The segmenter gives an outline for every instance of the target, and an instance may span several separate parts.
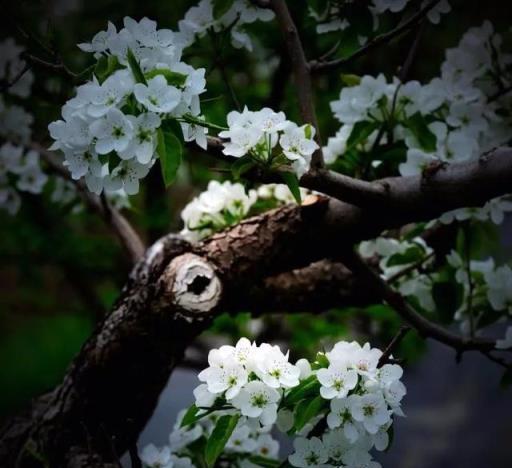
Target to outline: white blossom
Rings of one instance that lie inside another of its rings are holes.
[[[377,393],[369,393],[362,396],[354,395],[351,403],[351,413],[354,419],[355,420],[362,423],[365,429],[371,434],[375,434],[383,424],[388,423],[390,417],[386,402],[381,394]]]
[[[166,78],[162,75],[158,75],[148,81],[147,85],[138,82],[134,87],[134,94],[137,100],[150,111],[160,113],[166,113],[170,112],[176,108],[180,102],[181,96],[180,90],[175,87],[168,84]]]
[[[292,466],[306,468],[318,468],[323,466],[328,460],[328,453],[322,442],[319,438],[314,437],[310,439],[302,438],[296,438],[294,442],[294,448],[295,452],[289,456],[288,460]]]
[[[326,399],[343,398],[347,396],[348,392],[356,387],[358,380],[358,376],[356,370],[348,369],[344,364],[338,363],[332,363],[328,368],[318,370],[317,375],[318,380],[321,384],[320,393],[322,397]]]
[[[236,397],[233,398],[232,403],[235,408],[239,409],[242,415],[252,418],[259,418],[263,425],[274,424],[277,418],[277,404],[280,398],[279,394],[275,389],[270,387],[262,382],[258,381],[251,381],[243,387]]]

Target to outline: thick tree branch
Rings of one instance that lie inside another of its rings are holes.
[[[288,56],[290,60],[295,80],[300,111],[304,123],[310,123],[316,130],[315,140],[319,143],[320,147],[313,155],[312,160],[312,170],[323,167],[324,163],[321,148],[321,140],[314,104],[314,99],[312,87],[310,70],[299,35],[297,28],[292,18],[285,0],[270,0],[270,5],[274,11],[284,39]]]
[[[378,297],[368,293],[363,282],[353,275],[351,271],[342,264],[326,260],[321,260],[306,267],[297,269],[266,278],[259,284],[255,284],[243,295],[234,296],[224,305],[228,311],[236,313],[242,310],[250,311],[255,316],[271,313],[298,313],[302,312],[319,313],[335,307],[356,306],[364,307],[378,301]]]
[[[17,458],[21,467],[30,465],[30,453],[36,453],[47,458],[51,466],[76,466],[75,452],[81,454],[88,447],[107,464],[115,462],[114,453],[121,454],[132,445],[151,414],[161,391],[174,367],[179,363],[192,340],[208,326],[215,315],[247,302],[249,310],[251,297],[258,297],[254,291],[261,287],[280,293],[297,291],[317,270],[319,290],[337,280],[347,282],[347,290],[340,289],[330,297],[340,304],[351,295],[351,280],[366,294],[369,284],[379,297],[383,297],[413,326],[425,334],[461,351],[469,349],[490,350],[494,344],[484,340],[466,340],[427,321],[417,313],[367,266],[356,259],[347,265],[360,276],[350,280],[342,266],[330,266],[325,273],[326,263],[310,264],[329,257],[341,248],[348,249],[356,242],[377,236],[384,230],[435,217],[449,209],[482,204],[492,197],[509,193],[512,180],[511,149],[500,149],[480,160],[438,168],[427,177],[407,177],[388,179],[388,207],[359,207],[324,197],[312,196],[303,206],[289,205],[248,220],[193,247],[177,237],[169,236],[156,243],[137,265],[113,310],[82,348],[61,385],[48,395],[36,401],[31,413],[15,420],[2,434],[0,445],[0,466],[10,466]],[[260,295],[260,304],[278,309],[285,306]],[[302,300],[309,307],[312,300],[305,291]],[[33,447],[29,454],[26,449],[29,440]]]
[[[436,6],[441,0],[432,0],[427,3],[416,13],[393,30],[375,37],[368,42],[362,47],[347,57],[343,58],[335,59],[328,61],[311,61],[309,64],[312,73],[323,72],[345,65],[375,49],[390,42],[415,26],[426,16],[428,12]]]
[[[38,144],[34,143],[31,147],[38,152],[43,160],[47,163],[51,171],[60,177],[72,183],[76,188],[78,193],[88,208],[99,215],[118,238],[130,257],[132,264],[136,263],[142,256],[145,250],[145,246],[142,240],[128,220],[103,197],[99,197],[89,191],[82,180],[76,180],[72,179],[70,173],[61,163],[52,152]]]

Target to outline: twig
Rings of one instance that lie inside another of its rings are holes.
[[[366,281],[369,287],[382,297],[408,324],[419,332],[422,337],[434,339],[451,347],[460,352],[469,350],[490,351],[494,349],[495,345],[494,341],[482,339],[468,339],[453,333],[430,321],[415,311],[403,297],[401,294],[395,291],[375,272],[362,260],[358,254],[351,250],[343,256],[343,261],[355,274],[360,276],[362,280]]]
[[[382,367],[385,364],[389,363],[389,359],[393,351],[400,342],[404,339],[407,334],[411,329],[409,326],[401,326],[397,333],[384,351],[380,358],[378,363],[378,367]]]
[[[126,218],[105,199],[104,200],[90,192],[82,181],[72,179],[71,175],[68,171],[58,160],[52,152],[43,147],[39,144],[33,142],[32,148],[37,151],[53,172],[73,184],[89,209],[99,214],[109,227],[116,235],[134,263],[140,259],[146,250],[144,243]]]
[[[320,148],[313,154],[312,159],[311,168],[314,170],[324,167],[324,162],[321,147],[321,140],[313,100],[313,95],[310,70],[298,32],[297,28],[292,18],[285,0],[271,0],[270,5],[274,11],[284,39],[287,51],[295,78],[300,112],[303,121],[312,125],[316,131],[315,138]]]
[[[61,61],[57,63],[49,62],[33,55],[26,53],[21,55],[26,61],[34,65],[54,71],[62,74],[75,80],[79,78],[81,74],[80,73],[76,73],[71,70]]]
[[[426,26],[425,18],[424,17],[422,21],[421,21],[413,42],[410,48],[405,61],[399,72],[398,78],[402,84],[407,80],[410,71],[418,52],[420,41],[421,43],[421,37]]]
[[[422,267],[422,265],[435,256],[435,252],[433,251],[418,261],[406,267],[394,274],[390,276],[387,280],[390,285],[395,282],[399,279],[416,270]]]
[[[371,40],[365,45],[349,56],[344,58],[335,59],[330,61],[313,61],[309,64],[312,72],[323,72],[346,64],[366,54],[376,48],[389,42],[414,26],[426,16],[428,12],[436,6],[441,0],[431,0],[414,15],[394,29],[386,33],[377,36]]]
[[[488,98],[488,103],[493,102],[497,100],[501,97],[511,92],[512,92],[512,85],[509,86],[497,91],[496,93],[492,95]]]
[[[30,65],[27,63],[15,76],[11,81],[5,81],[0,87],[0,92],[3,92],[2,93],[6,91],[17,83],[25,74],[30,68]]]
[[[312,190],[316,190],[345,202],[360,206],[374,207],[382,203],[387,194],[386,185],[374,182],[370,182],[363,180],[350,177],[336,172],[323,169],[304,174],[301,180],[301,185]]]

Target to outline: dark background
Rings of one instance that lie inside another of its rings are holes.
[[[32,397],[56,385],[73,356],[115,299],[129,271],[128,261],[102,223],[89,213],[74,214],[68,209],[51,205],[46,197],[24,196],[21,212],[14,219],[0,212],[0,421],[23,408]],[[381,457],[385,466],[396,468],[484,468],[506,468],[512,466],[512,392],[499,389],[501,370],[485,359],[468,353],[458,365],[452,350],[433,343],[426,346],[412,334],[404,342],[397,354],[408,362],[405,378],[409,393],[403,406],[408,417],[397,422],[393,449]],[[123,16],[149,17],[158,21],[160,27],[174,28],[186,10],[197,2],[185,1],[114,0],[106,1],[23,1],[2,3],[1,36],[15,36],[18,42],[24,43],[22,30],[33,31],[53,43],[67,65],[77,71],[84,69],[92,58],[76,49],[76,43],[89,41],[96,32],[105,29],[108,19],[121,26]],[[332,311],[322,317],[300,316],[265,319],[257,338],[271,341],[279,338],[299,355],[311,352],[327,337],[332,340],[346,337],[364,339],[370,336],[375,346],[387,343],[399,324],[395,317],[363,311],[344,312]],[[179,214],[182,206],[212,178],[210,159],[193,153],[187,161],[187,175],[166,192],[156,171],[150,174],[129,216],[148,243],[166,232],[180,229]],[[484,19],[490,19],[499,31],[510,30],[512,15],[509,1],[451,1],[453,11],[437,26],[428,25],[422,37],[419,52],[410,73],[410,79],[427,80],[438,74],[446,47],[454,47],[469,26],[480,26]],[[273,25],[265,23],[254,26],[253,35],[263,46],[253,55],[231,49],[223,51],[222,59],[241,102],[252,108],[267,103],[272,90],[270,77],[262,79],[250,72],[257,63],[263,75],[273,69],[274,55],[280,51],[280,35]],[[73,92],[70,81],[44,70],[37,70],[34,97],[25,105],[36,117],[35,140],[48,144],[47,124],[58,117],[60,107]],[[194,371],[182,369],[176,372],[140,442],[165,443],[177,411],[191,402],[191,390],[197,384]],[[344,73],[393,75],[404,60],[413,37],[409,36],[403,40],[375,51],[350,66]],[[216,54],[203,42],[189,62],[210,69],[208,98],[213,98],[204,108],[209,117],[220,122],[232,107],[215,64]],[[338,128],[327,105],[339,92],[339,73],[315,81],[319,119],[324,139]],[[249,332],[251,323],[244,314],[234,319],[222,317],[206,338],[211,341],[215,336],[230,340]],[[305,15],[305,1],[290,1],[311,58],[320,55],[322,44],[314,45],[312,23]],[[298,114],[293,84],[285,77],[284,95],[272,102],[292,119]],[[501,258],[510,258],[512,253],[511,223],[507,222],[501,232]]]

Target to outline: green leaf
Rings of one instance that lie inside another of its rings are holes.
[[[161,128],[164,133],[165,133],[169,132],[174,134],[183,145],[184,142],[184,138],[181,126],[179,122],[175,119],[167,119],[162,121]]]
[[[351,149],[363,142],[366,141],[370,134],[374,132],[378,128],[380,124],[375,122],[362,121],[364,122],[357,122],[354,127],[347,141],[347,150]]]
[[[304,130],[305,137],[308,139],[311,139],[312,137],[313,132],[313,128],[311,124],[306,124]]]
[[[169,131],[162,131],[162,129],[158,129],[157,134],[157,154],[159,155],[161,168],[164,182],[167,188],[175,179],[182,157],[182,145],[177,136],[173,133]]]
[[[147,82],[145,77],[136,58],[131,49],[128,49],[127,54],[127,60],[133,75],[137,83],[141,83],[147,85]]]
[[[194,403],[186,412],[182,419],[180,427],[184,427],[192,424],[195,423],[198,419],[197,417],[200,410]]]
[[[98,60],[94,68],[94,73],[100,83],[103,83],[111,74],[120,69],[124,68],[119,62],[116,56],[111,55],[109,56],[101,56]]]
[[[279,172],[281,177],[290,190],[295,199],[298,204],[302,203],[300,190],[299,181],[297,177],[294,173],[290,172]]]
[[[403,253],[398,253],[391,256],[386,263],[387,267],[410,264],[418,262],[425,256],[425,252],[423,248],[418,245],[414,245],[410,247]]]
[[[361,77],[357,75],[353,74],[341,74],[341,80],[343,84],[347,87],[351,87],[359,85],[361,81]]]
[[[427,123],[422,114],[418,112],[406,120],[405,124],[415,137],[420,145],[422,149],[428,152],[435,152],[437,145],[437,138],[428,127]]]
[[[213,13],[214,19],[217,19],[223,15],[230,9],[234,2],[234,0],[213,0]]]
[[[292,430],[294,433],[298,432],[314,417],[320,414],[323,410],[327,408],[330,403],[319,395],[311,400],[306,399],[301,401],[297,406],[295,412],[295,421],[294,426]]]
[[[329,361],[325,353],[323,352],[318,352],[316,355],[315,360],[313,363],[312,368],[316,369],[325,368],[329,366]]]
[[[205,449],[205,457],[208,467],[213,467],[217,459],[223,451],[225,446],[232,434],[238,422],[240,415],[236,414],[234,415],[225,415],[219,418],[216,425],[207,442]]]
[[[184,86],[187,79],[187,75],[181,74],[183,73],[174,72],[168,69],[155,69],[143,74],[148,81],[156,76],[161,75],[165,77],[169,85],[174,86],[179,88]]]
[[[242,175],[250,170],[257,165],[257,164],[249,154],[238,159],[231,166],[231,171],[235,179],[239,179]]]
[[[281,462],[277,460],[275,460],[260,456],[252,456],[248,458],[250,462],[259,466],[271,468],[275,467],[279,467],[281,466]]]
[[[293,407],[295,404],[304,399],[315,395],[319,393],[320,384],[317,379],[315,375],[311,375],[300,383],[299,386],[293,388],[288,394],[283,401],[283,405],[287,407]]]

